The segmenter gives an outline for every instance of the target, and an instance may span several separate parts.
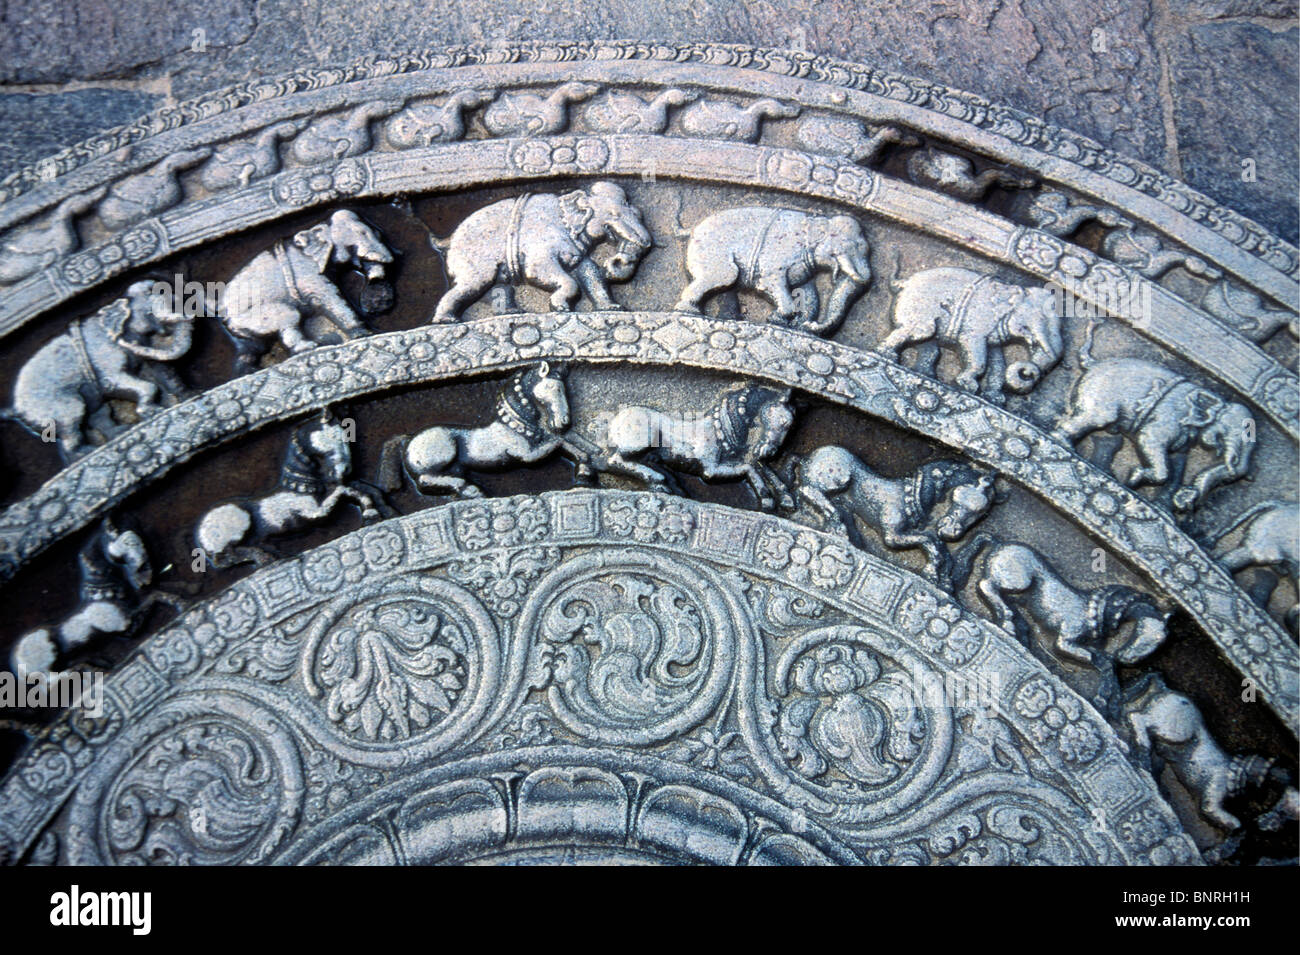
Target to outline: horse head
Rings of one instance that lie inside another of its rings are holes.
[[[756,385],[734,390],[725,395],[720,413],[723,439],[734,453],[742,452],[757,460],[765,460],[774,456],[785,440],[794,421],[794,412],[789,402],[791,393],[790,389],[777,389]]]
[[[943,461],[925,466],[925,484],[929,486],[922,489],[922,497],[937,501],[949,491],[950,503],[947,511],[937,524],[936,531],[940,538],[950,542],[959,540],[989,512],[996,500],[995,475],[972,467],[964,462],[954,461]]]
[[[516,376],[511,386],[512,390],[530,405],[534,414],[545,418],[548,431],[561,432],[569,428],[570,416],[566,384],[567,368],[561,365],[549,362],[543,362]],[[525,413],[523,407],[515,410]]]
[[[351,469],[351,446],[347,430],[327,414],[295,431],[282,472],[282,479],[296,479],[301,482],[337,485],[345,480]]]
[[[101,526],[101,544],[103,552],[111,564],[133,590],[140,590],[152,581],[152,569],[144,542],[136,531],[120,529],[111,519],[106,519]]]

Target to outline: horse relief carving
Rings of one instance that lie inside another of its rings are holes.
[[[425,102],[413,103],[387,120],[382,127],[384,140],[394,149],[404,149],[460,140],[465,134],[465,113],[492,102],[494,92],[481,89],[464,89],[451,93],[440,106]]]
[[[14,385],[12,407],[0,413],[17,420],[38,435],[50,427],[66,461],[91,450],[87,432],[88,416],[102,410],[109,398],[133,399],[137,416],[143,418],[158,411],[160,397],[174,398],[185,388],[179,377],[163,364],[178,360],[191,349],[193,318],[166,309],[163,298],[153,294],[154,283],[145,279],[129,286],[125,295],[86,318],[74,321],[66,331],[47,342],[21,367]],[[113,421],[100,416],[94,422],[100,432],[111,432]]]
[[[691,136],[731,140],[743,142],[756,142],[760,135],[764,120],[793,118],[800,113],[799,107],[782,103],[771,98],[763,98],[743,107],[728,102],[716,100],[699,100],[682,113],[681,125],[684,132]]]
[[[270,250],[260,253],[228,281],[218,314],[219,320],[235,341],[237,351],[236,372],[254,371],[269,348],[278,340],[291,355],[307,351],[321,343],[326,332],[313,333],[317,326],[330,325],[335,336],[345,341],[370,332],[339,291],[330,275],[343,268],[357,271],[371,284],[383,281],[394,258],[378,233],[351,210],[338,210],[326,221],[299,232],[290,240],[280,240]]]
[[[608,182],[598,182],[585,189],[562,194],[525,194],[491,204],[469,216],[458,226],[446,244],[446,265],[452,284],[438,303],[432,322],[440,323],[458,320],[466,308],[494,286],[501,286],[500,310],[514,310],[513,287],[523,282],[549,291],[552,310],[570,311],[584,292],[597,309],[617,309],[621,307],[609,296],[608,281],[626,282],[635,272],[640,260],[653,244],[638,209],[629,203],[622,187]],[[594,246],[608,242],[616,243],[616,250],[600,266],[590,254]]]
[[[211,156],[211,148],[201,148],[175,153],[146,171],[124,179],[109,187],[108,192],[97,208],[98,217],[110,229],[121,230],[179,203],[183,197],[183,190],[177,178],[179,172],[196,166]]]
[[[263,545],[266,538],[309,527],[326,519],[345,500],[359,506],[364,522],[380,518],[385,504],[367,491],[356,488],[348,479],[353,465],[349,431],[325,412],[319,418],[297,428],[291,437],[283,460],[276,491],[257,500],[221,504],[205,513],[194,530],[194,541],[213,566],[224,568],[246,562],[264,565],[274,557]]]
[[[967,158],[927,147],[911,154],[907,160],[907,171],[913,182],[969,202],[982,200],[991,187],[996,185],[1008,189],[1024,189],[1033,187],[1036,183],[1035,178],[1018,175],[1003,169],[991,168],[976,175],[974,164]]]
[[[238,141],[218,147],[212,156],[199,171],[199,180],[203,187],[213,192],[238,186],[246,186],[252,181],[278,172],[281,168],[280,143],[293,137],[307,127],[307,120],[278,123],[263,130],[252,140]]]
[[[370,128],[371,123],[392,115],[404,107],[404,101],[377,101],[364,104],[341,116],[326,116],[315,120],[291,142],[290,154],[295,161],[303,165],[316,165],[362,154],[370,150],[374,144]]]
[[[766,463],[779,451],[794,421],[789,391],[749,383],[728,390],[712,413],[678,414],[638,405],[622,407],[609,418],[603,440],[604,452],[596,467],[643,481],[653,490],[681,493],[681,489],[667,468],[681,470],[709,481],[745,479],[764,510],[794,507],[794,500],[785,484]]]
[[[1269,782],[1286,787],[1278,806],[1296,806],[1295,785],[1282,770],[1271,765],[1271,761],[1252,755],[1229,756],[1210,734],[1198,709],[1188,697],[1170,689],[1158,675],[1150,674],[1125,689],[1124,721],[1133,738],[1137,759],[1158,776],[1161,763],[1169,765],[1175,776],[1197,802],[1200,812],[1209,823],[1231,833],[1242,828],[1241,820],[1225,808],[1225,800],[1250,790],[1257,790]]]
[[[801,120],[795,130],[795,139],[803,147],[812,152],[842,157],[863,165],[873,165],[882,158],[885,151],[891,146],[914,147],[921,143],[916,137],[893,125],[880,126],[868,134],[867,129],[858,121],[835,116],[812,115]]]
[[[855,546],[866,550],[866,543],[857,525],[858,520],[877,531],[888,549],[921,549],[927,556],[929,574],[945,589],[952,587],[953,559],[944,542],[956,542],[989,513],[996,500],[995,477],[962,461],[940,460],[922,466],[907,477],[892,479],[879,476],[845,448],[829,444],[812,452],[799,466],[798,492],[824,522],[841,527]]]
[[[719,290],[730,288],[754,290],[773,302],[777,321],[814,334],[829,334],[838,327],[852,303],[864,292],[871,279],[868,243],[856,218],[844,215],[824,217],[793,210],[767,207],[739,207],[711,214],[693,227],[686,253],[686,267],[691,277],[676,305],[677,310],[699,312],[702,300]],[[832,291],[823,312],[814,279],[822,270],[832,273]]]
[[[671,87],[662,91],[649,100],[645,100],[631,93],[611,90],[598,100],[591,103],[584,112],[584,120],[595,131],[605,133],[662,133],[669,123],[669,110],[695,101],[698,97],[698,93]]]
[[[76,218],[90,212],[107,193],[107,187],[100,188],[64,199],[52,212],[32,223],[20,226],[6,234],[0,242],[0,285],[15,283],[52,265],[79,247],[80,241],[75,225]]]
[[[894,283],[893,329],[878,348],[897,361],[902,348],[914,346],[920,354],[916,369],[935,378],[940,346],[956,348],[964,364],[955,382],[967,391],[977,392],[994,401],[1002,401],[1004,390],[1022,393],[1032,389],[1062,357],[1063,345],[1057,299],[1049,288],[1028,289],[996,280],[973,270],[958,268],[938,268],[918,272],[903,281]],[[1004,347],[1019,342],[1029,349],[1029,360],[1005,364]]]
[[[482,496],[482,491],[463,476],[466,470],[497,470],[518,465],[536,463],[563,449],[578,463],[578,478],[587,479],[591,473],[591,455],[597,448],[579,435],[570,433],[570,418],[565,367],[544,362],[513,375],[498,396],[494,421],[485,426],[472,428],[432,427],[412,436],[403,434],[384,443],[379,484],[386,491],[398,490],[405,472],[423,494],[451,493],[467,497]]]
[[[1140,462],[1124,479],[1129,488],[1176,481],[1171,503],[1176,510],[1189,511],[1217,486],[1240,479],[1249,472],[1256,439],[1255,420],[1245,405],[1223,399],[1201,386],[1153,362],[1134,358],[1120,358],[1093,362],[1087,350],[1079,357],[1085,370],[1071,390],[1067,415],[1056,425],[1056,437],[1072,446],[1086,435],[1102,430],[1116,431],[1131,438]],[[1189,483],[1171,469],[1170,456],[1187,449],[1196,443],[1215,453],[1219,460]]]
[[[509,93],[500,95],[483,114],[483,122],[488,131],[497,136],[541,136],[563,131],[568,125],[569,108],[571,104],[585,101],[596,95],[600,88],[593,84],[573,81],[562,84],[546,97],[531,93]]]
[[[113,519],[106,518],[77,555],[80,574],[79,607],[57,626],[39,628],[19,637],[10,655],[10,667],[20,678],[29,673],[50,672],[64,655],[80,648],[99,638],[130,634],[147,606],[156,600],[171,603],[171,599],[157,592],[144,596],[153,579],[153,569],[144,543],[137,531],[119,527]]]
[[[1273,581],[1255,589],[1256,599],[1267,607],[1276,588],[1284,580],[1291,582],[1296,594],[1300,596],[1300,503],[1282,501],[1267,501],[1251,507],[1220,531],[1210,546],[1217,546],[1234,533],[1241,531],[1236,543],[1217,559],[1232,573],[1251,567],[1268,568],[1276,575]],[[1300,623],[1300,602],[1288,609],[1285,615],[1287,625],[1294,631]]]

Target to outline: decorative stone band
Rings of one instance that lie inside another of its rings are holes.
[[[916,373],[881,356],[770,325],[721,321],[678,313],[524,313],[394,332],[318,349],[218,387],[153,416],[64,469],[30,497],[0,513],[0,579],[7,578],[50,543],[79,528],[202,449],[246,431],[330,404],[394,387],[459,378],[471,373],[501,371],[542,359],[690,366],[778,382],[922,433],[1000,471],[1038,495],[1142,569],[1159,588],[1188,611],[1293,732],[1300,723],[1300,653],[1291,637],[1247,596],[1228,573],[1180,530],[1172,518],[1031,424],[972,395]]]
[[[656,87],[668,82],[733,94],[787,98],[806,106],[879,123],[901,123],[938,140],[1034,171],[1038,176],[1123,210],[1291,308],[1297,307],[1300,253],[1256,224],[1144,163],[1117,155],[1085,137],[966,92],[864,66],[797,52],[708,44],[538,43],[450,49],[399,57],[369,57],[342,68],[301,71],[231,87],[173,107],[68,148],[45,161],[15,172],[0,187],[0,228],[17,223],[65,199],[197,145],[234,138],[275,122],[379,99],[436,95],[469,86],[500,88],[575,80]],[[105,158],[128,145],[133,149],[127,161]],[[671,76],[665,81],[665,64],[671,64]]]
[[[568,136],[455,143],[343,160],[328,173],[292,170],[205,201],[178,206],[97,248],[78,252],[0,294],[0,335],[69,298],[128,269],[277,218],[299,208],[353,198],[418,193],[531,179],[599,174],[633,176],[653,169],[657,177],[721,182],[816,196],[905,224],[1067,289],[1103,312],[1117,301],[1151,300],[1151,315],[1120,314],[1116,317],[1237,391],[1296,439],[1300,434],[1300,380],[1255,344],[1152,281],[1049,234],[1026,228],[951,198],[868,170],[849,162],[790,149],[654,136]]]
[[[630,826],[650,849],[687,827],[708,826],[713,861],[741,861],[748,825],[726,805],[760,807],[794,857],[887,862],[952,861],[967,853],[992,861],[1124,864],[1198,861],[1199,855],[1149,777],[1129,764],[1111,726],[1014,639],[915,575],[824,534],[773,516],[646,493],[579,490],[453,503],[378,523],[247,576],[150,637],[107,678],[102,717],[68,711],[37,739],[0,786],[0,853],[17,859],[66,805],[53,829],[64,861],[82,864],[172,861],[215,863],[388,858],[428,861],[461,852],[485,854],[569,839],[626,846]],[[891,772],[867,782],[833,746],[813,768],[795,756],[781,726],[826,704],[854,713],[860,707],[885,708],[908,741],[891,749]],[[918,681],[986,686],[979,703],[917,698]],[[857,690],[808,678],[820,661],[841,660],[856,674]],[[744,590],[792,597],[779,622]],[[664,641],[619,643],[633,614],[635,630],[662,628]],[[388,839],[372,828],[383,805],[400,805]],[[404,693],[374,687],[368,653]],[[977,755],[992,746],[1011,747],[1015,767]],[[554,830],[556,817],[583,818],[584,833]],[[723,586],[722,576],[757,578],[759,588]],[[604,635],[575,649],[575,625]],[[214,778],[221,777],[223,800],[203,798]],[[202,765],[204,787],[193,785],[192,765]],[[510,771],[493,786],[493,767]],[[727,713],[737,731],[720,732]]]

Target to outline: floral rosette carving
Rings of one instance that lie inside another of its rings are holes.
[[[899,606],[898,619],[903,629],[917,638],[917,642],[926,652],[940,657],[950,664],[962,666],[970,662],[979,651],[983,643],[982,631],[974,622],[964,618],[959,608],[950,602],[941,603],[933,594],[919,589],[911,592]]]
[[[478,550],[492,546],[509,547],[541,540],[549,534],[550,510],[544,502],[532,498],[510,503],[483,503],[472,506],[458,513],[455,524],[456,537],[465,549]]]
[[[601,139],[588,137],[562,137],[553,139],[534,139],[525,141],[511,149],[510,160],[515,167],[524,172],[534,174],[565,171],[596,172],[605,166],[609,158],[609,149]]]
[[[638,496],[635,500],[617,499],[606,505],[604,513],[604,527],[616,537],[631,538],[641,543],[661,541],[665,543],[681,543],[688,538],[694,525],[694,518],[691,512],[679,502],[657,496]]]
[[[1071,764],[1085,764],[1094,760],[1104,747],[1104,740],[1085,712],[1084,706],[1074,697],[1058,694],[1050,681],[1043,677],[1033,677],[1022,686],[1013,697],[1013,708],[1021,715],[1031,720],[1030,733],[1038,743],[1045,744],[1055,740],[1062,759]]]
[[[450,715],[466,686],[468,645],[463,622],[455,619],[446,609],[416,595],[394,595],[364,602],[346,613],[324,638],[315,661],[315,676],[325,695],[325,715],[350,734],[371,741],[407,740]]]
[[[757,557],[761,565],[773,571],[782,571],[795,583],[827,590],[843,588],[851,578],[855,565],[853,554],[847,546],[824,542],[812,532],[797,533],[766,527],[757,544]]]
[[[535,547],[513,551],[495,550],[484,555],[450,565],[449,572],[453,578],[473,588],[499,617],[510,619],[517,615],[530,587],[541,575],[559,563],[561,552],[558,547]]]

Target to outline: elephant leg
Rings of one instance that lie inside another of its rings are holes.
[[[514,313],[519,311],[516,300],[514,287],[510,285],[494,285],[490,291],[489,299],[494,314],[507,314]]]
[[[464,280],[456,279],[451,287],[442,296],[430,321],[435,324],[448,323],[457,321],[465,309],[479,298],[494,283],[496,272],[494,270],[483,275],[475,276]]]
[[[784,274],[763,279],[755,289],[772,300],[775,306],[775,317],[783,323],[788,324],[794,323],[798,316],[798,306],[785,279]]]
[[[579,283],[597,309],[604,310],[620,310],[621,306],[613,300],[609,293],[605,280],[598,266],[591,259],[584,258],[578,264],[575,270]]]
[[[703,299],[718,289],[734,285],[739,277],[739,270],[735,263],[728,261],[727,267],[716,271],[705,277],[695,277],[684,288],[674,309],[679,311],[700,312]]]
[[[362,331],[366,328],[354,311],[333,285],[322,278],[318,285],[310,289],[311,299],[316,305],[316,313],[325,315],[342,333]]]
[[[964,390],[974,393],[980,392],[980,385],[988,364],[988,346],[986,340],[980,337],[974,337],[960,341],[959,346],[964,367],[957,377],[956,382]]]
[[[156,400],[159,390],[157,385],[153,382],[120,370],[110,382],[106,382],[111,393],[125,395],[133,398],[137,406],[137,412],[142,416],[156,410]]]
[[[1134,435],[1135,446],[1141,465],[1132,470],[1125,482],[1128,487],[1137,487],[1148,484],[1163,485],[1168,481],[1170,474],[1168,455],[1168,441],[1165,435],[1152,428],[1147,428]]]
[[[578,281],[556,261],[552,259],[536,270],[528,277],[536,284],[551,291],[550,303],[553,311],[572,311],[582,292],[582,288]]]
[[[1228,795],[1228,773],[1226,767],[1220,771],[1213,773],[1205,783],[1204,791],[1200,796],[1200,805],[1202,813],[1211,821],[1217,825],[1232,832],[1241,827],[1240,820],[1224,808],[1224,802]]]
[[[930,335],[915,336],[910,328],[905,326],[901,326],[891,331],[877,346],[878,351],[888,354],[893,360],[898,361],[901,350],[912,344],[914,340],[920,340]]]
[[[297,354],[311,350],[317,346],[315,342],[307,339],[295,317],[295,321],[282,327],[279,332],[279,337],[285,348],[292,354]]]

